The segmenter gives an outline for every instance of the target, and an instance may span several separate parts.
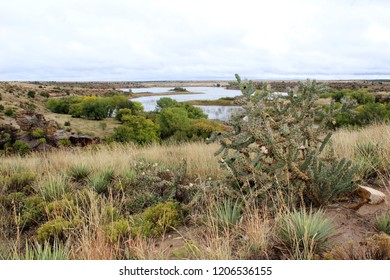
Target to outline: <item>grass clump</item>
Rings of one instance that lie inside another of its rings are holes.
[[[375,223],[375,229],[381,232],[388,234],[390,234],[390,211],[386,211],[380,215],[376,216]]]
[[[379,143],[371,142],[364,142],[360,143],[357,143],[354,150],[354,155],[357,162],[358,169],[359,173],[364,179],[368,179],[374,176],[381,171],[384,164],[383,154],[382,149]]]
[[[68,183],[65,178],[65,177],[60,175],[56,176],[51,176],[51,175],[45,180],[41,180],[43,181],[39,182],[38,189],[45,201],[51,201],[61,199],[68,189]]]
[[[315,255],[323,251],[328,246],[327,241],[333,231],[331,224],[331,220],[325,218],[324,213],[321,209],[315,212],[311,209],[307,212],[305,208],[301,208],[299,211],[294,209],[293,211],[281,215],[279,222],[279,239],[289,252],[291,257],[295,259],[313,259]]]

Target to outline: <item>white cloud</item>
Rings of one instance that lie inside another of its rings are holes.
[[[82,1],[71,0],[47,1],[13,0],[0,4],[1,15],[0,20],[0,80],[144,80],[233,78],[235,72],[251,78],[281,78],[317,76],[342,77],[357,74],[362,78],[365,73],[390,75],[390,56],[388,52],[390,41],[390,3],[386,1],[353,0],[339,1],[280,0],[266,1],[195,0],[179,1],[170,0],[160,1],[155,0],[131,1],[120,0]]]

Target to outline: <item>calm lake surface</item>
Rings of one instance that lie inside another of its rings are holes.
[[[164,97],[168,97],[180,102],[186,101],[197,100],[216,100],[223,97],[234,97],[242,94],[240,90],[228,90],[224,88],[220,87],[185,87],[189,91],[197,94],[164,95],[154,96],[144,96],[131,99],[135,101],[141,102],[144,107],[145,111],[151,111],[155,110],[157,102],[160,98]],[[216,119],[226,121],[230,119],[232,113],[240,109],[240,107],[234,106],[196,106],[200,108],[208,115],[209,119]],[[134,94],[141,93],[145,93],[145,92],[158,94],[165,93],[169,93],[172,88],[162,87],[156,87],[152,88],[141,88],[131,89]],[[121,89],[124,91],[128,91],[128,89]]]

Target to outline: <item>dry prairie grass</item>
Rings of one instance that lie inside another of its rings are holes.
[[[346,157],[352,160],[356,159],[355,158],[355,149],[358,144],[367,143],[377,143],[381,147],[382,157],[389,159],[390,157],[390,124],[377,124],[367,127],[356,130],[344,129],[338,130],[332,137],[333,146],[336,156],[340,158],[342,157]]]
[[[190,176],[199,176],[202,178],[219,178],[224,175],[217,161],[213,154],[218,148],[217,144],[208,145],[203,143],[184,143],[186,144],[166,145],[155,145],[144,147],[139,147],[129,144],[100,145],[86,149],[60,150],[45,154],[36,153],[26,157],[10,157],[2,159],[2,168],[7,169],[17,166],[23,166],[28,170],[36,174],[57,173],[67,169],[72,166],[81,163],[87,165],[90,169],[95,170],[112,169],[119,173],[127,170],[136,163],[142,160],[164,164],[168,169],[178,168],[185,159],[187,163],[187,174]]]
[[[332,140],[335,156],[339,158],[344,157],[351,159],[355,164],[360,165],[359,169],[359,173],[363,178],[368,174],[376,174],[378,184],[383,187],[390,187],[390,124],[374,124],[374,125],[356,130],[343,129],[339,130],[333,135]],[[358,151],[363,149],[363,153]]]

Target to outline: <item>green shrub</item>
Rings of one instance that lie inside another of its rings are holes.
[[[16,140],[13,145],[13,150],[18,154],[21,156],[24,156],[30,153],[30,149],[29,145],[25,142],[21,140]]]
[[[29,228],[34,225],[37,225],[44,219],[45,215],[45,206],[44,202],[41,197],[37,196],[29,196],[31,197],[26,197],[26,198],[23,202],[23,207],[21,211],[20,219],[20,223],[23,229],[25,230]]]
[[[90,173],[90,170],[87,165],[83,164],[76,164],[69,168],[67,172],[69,177],[73,180],[79,182],[86,180]]]
[[[123,122],[122,119],[123,116],[126,115],[132,115],[132,113],[131,109],[127,108],[122,108],[124,109],[119,109],[115,116],[115,119],[121,122]]]
[[[43,129],[39,128],[36,129],[31,132],[31,136],[36,139],[43,138],[45,137],[45,131]]]
[[[29,90],[27,94],[29,98],[35,98],[36,93],[34,92],[36,91]]]
[[[70,121],[65,121],[64,124],[64,126],[70,126],[71,125]]]
[[[74,229],[74,224],[70,221],[68,221],[61,217],[58,217],[53,220],[51,220],[47,222],[40,226],[37,230],[37,239],[40,243],[41,242],[66,239],[67,236],[69,232],[73,227]]]
[[[159,112],[160,111],[166,108],[177,107],[181,106],[180,105],[180,103],[173,99],[168,97],[163,97],[159,99],[156,104],[157,104],[156,108]]]
[[[0,111],[3,111],[4,109],[4,107],[1,103],[0,105]]]
[[[32,192],[32,188],[31,188],[36,178],[36,176],[34,173],[26,171],[17,171],[6,177],[5,176],[4,181],[3,185],[7,191],[8,192],[21,192],[30,193]]]
[[[379,215],[376,216],[375,225],[376,230],[383,232],[387,234],[390,234],[390,211],[387,211]]]
[[[307,212],[303,206],[299,211],[295,210],[281,216],[278,224],[279,230],[278,236],[283,244],[289,251],[291,256],[295,259],[313,259],[316,254],[321,252],[328,246],[327,241],[333,231],[331,224],[331,220],[325,218],[324,213],[322,210],[315,212],[311,209]]]
[[[112,243],[116,243],[124,238],[128,237],[130,234],[130,225],[128,221],[123,219],[120,220],[111,222],[110,224],[103,226],[103,230],[105,233],[106,238],[112,242]]]
[[[7,108],[9,109],[6,109],[4,113],[6,116],[10,116],[10,117],[14,116],[14,110],[11,108]]]
[[[72,145],[71,141],[67,138],[63,138],[63,139],[58,140],[57,144],[59,145],[57,146],[64,147],[68,147],[72,146]]]
[[[47,204],[46,209],[47,207],[47,213],[49,217],[53,219],[57,217],[69,218],[73,218],[75,213],[77,212],[77,210],[76,206],[73,201],[68,199],[69,198],[64,198],[59,200],[55,200]]]
[[[18,222],[21,232],[29,229],[33,226],[37,225],[44,220],[45,215],[44,206],[45,208],[44,202],[41,197],[35,195],[27,196],[21,192],[16,192],[9,194],[0,196],[0,204],[10,213],[16,212]]]
[[[160,236],[171,229],[171,228],[175,228],[183,223],[183,213],[179,203],[173,201],[169,201],[164,203],[158,203],[157,205],[147,208],[142,214],[134,216],[133,218],[131,231],[133,236],[157,237]]]
[[[49,110],[55,113],[64,114],[69,114],[69,112],[71,104],[77,103],[79,100],[79,98],[63,98],[59,99],[49,99],[46,104]]]
[[[356,108],[357,113],[358,113],[356,117],[357,118],[357,122],[361,125],[365,125],[378,122],[382,122],[390,120],[390,104],[372,103],[367,103]]]
[[[47,92],[40,92],[40,96],[48,98],[50,97],[50,94]]]
[[[197,137],[197,138],[206,139],[210,137],[213,133],[219,131],[223,131],[225,130],[221,123],[212,120],[202,119],[197,119],[199,120],[194,120],[191,124],[189,128],[189,134],[190,134],[192,138]]]
[[[168,138],[174,135],[182,135],[182,139],[177,140],[187,140],[187,132],[191,122],[187,112],[184,108],[174,107],[163,108],[159,117],[158,122],[160,128],[161,134],[162,139]]]
[[[151,121],[142,116],[123,115],[122,120],[125,124],[114,129],[113,139],[118,142],[134,142],[139,144],[143,144],[155,142],[159,141],[158,132],[158,127]]]

